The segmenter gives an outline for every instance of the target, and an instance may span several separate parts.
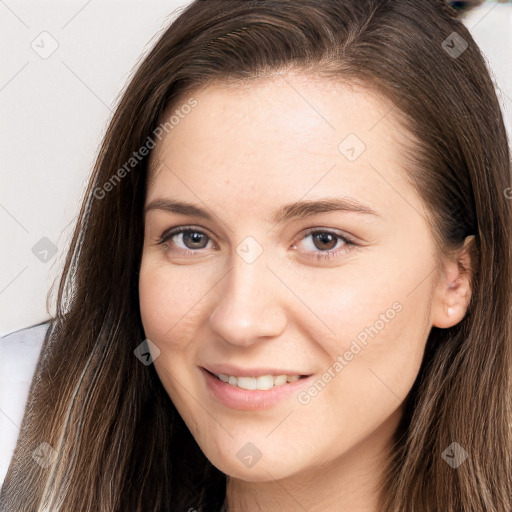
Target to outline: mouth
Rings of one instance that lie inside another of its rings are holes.
[[[285,374],[277,375],[271,375],[271,374],[255,376],[240,376],[223,374],[221,373],[217,374],[203,368],[206,372],[220,381],[226,384],[243,389],[253,391],[251,390],[267,391],[273,388],[287,385],[308,377],[311,375],[289,375]]]
[[[203,367],[199,367],[200,371],[204,377],[205,391],[210,398],[228,408],[243,411],[252,411],[273,408],[283,401],[288,400],[301,389],[311,383],[315,377],[314,375],[289,375],[285,374],[273,375],[265,371],[250,370],[251,373],[262,373],[257,376],[245,375],[241,376],[222,374],[216,374]]]

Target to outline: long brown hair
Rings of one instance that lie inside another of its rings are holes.
[[[133,351],[145,339],[138,302],[138,277],[144,237],[143,209],[148,175],[148,156],[130,160],[155,132],[163,115],[186,101],[197,87],[216,81],[251,81],[288,67],[364,86],[389,99],[412,140],[409,177],[426,204],[439,250],[443,253],[461,246],[467,236],[474,234],[472,296],[466,317],[450,329],[432,328],[419,374],[407,398],[386,477],[382,484],[382,509],[386,512],[412,511],[433,512],[503,512],[512,510],[512,414],[511,407],[512,319],[512,216],[510,155],[502,115],[492,81],[479,48],[454,11],[438,0],[196,0],[183,10],[144,58],[122,95],[105,136],[83,202],[58,288],[57,313],[46,336],[32,385],[17,445],[1,492],[0,503],[4,512],[37,511],[125,512],[201,510],[207,512],[218,511],[225,497],[226,477],[206,459],[171,402],[152,365],[140,364]],[[444,461],[441,453],[456,441],[469,455],[456,470]],[[36,464],[31,454],[43,444],[55,457],[47,467]]]

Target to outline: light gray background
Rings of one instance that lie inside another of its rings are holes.
[[[48,319],[55,302],[46,303],[47,292],[61,270],[86,181],[91,171],[98,147],[117,98],[141,55],[146,53],[160,32],[189,0],[156,1],[96,0],[29,1],[0,0],[0,39],[3,61],[0,71],[1,145],[0,231],[2,239],[0,246],[0,336]],[[501,98],[507,113],[509,132],[511,127],[512,95],[512,5],[489,2],[471,13],[465,22],[488,57],[501,89]],[[40,252],[49,246],[56,246],[56,255]]]

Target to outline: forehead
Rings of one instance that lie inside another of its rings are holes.
[[[159,194],[171,189],[175,194],[216,196],[235,189],[254,198],[272,195],[276,201],[285,190],[296,199],[308,191],[322,193],[330,188],[343,187],[346,194],[366,193],[376,186],[382,189],[386,179],[396,182],[404,181],[403,149],[407,137],[390,103],[373,91],[350,85],[298,74],[288,73],[245,84],[214,83],[181,97],[167,112],[167,117],[174,114],[193,97],[196,103],[194,108],[179,116],[179,120],[157,145],[151,156],[151,179],[148,185],[147,203]]]

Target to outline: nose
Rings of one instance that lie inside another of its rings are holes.
[[[233,259],[233,266],[222,281],[223,285],[218,287],[218,301],[210,317],[211,329],[225,340],[234,345],[248,346],[262,339],[276,337],[283,333],[286,327],[286,318],[284,288],[283,284],[267,266],[264,258],[260,257],[252,263],[247,263],[236,254]]]

